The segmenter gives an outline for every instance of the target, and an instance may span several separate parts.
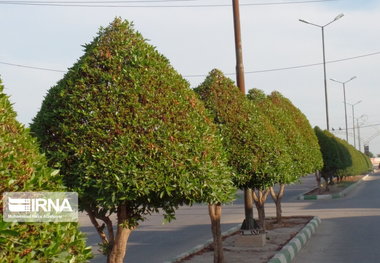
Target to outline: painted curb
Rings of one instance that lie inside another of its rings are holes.
[[[368,177],[369,174],[367,174],[361,179],[355,183],[349,186],[340,192],[335,194],[316,195],[305,195],[306,193],[300,195],[297,199],[300,200],[327,200],[341,198],[345,196],[350,192],[356,187],[363,182],[364,179]]]
[[[165,263],[174,263],[183,259],[202,250],[207,247],[211,244],[213,243],[213,239],[210,239],[205,242],[205,243],[198,245],[187,251],[183,253],[168,261],[163,262]],[[241,229],[241,224],[239,224],[234,227],[231,228],[224,232],[222,232],[222,237],[227,236]]]
[[[317,227],[321,224],[321,219],[318,217],[314,217],[296,236],[292,239],[277,253],[267,262],[270,263],[291,263],[298,253],[305,245],[311,237],[316,231]]]

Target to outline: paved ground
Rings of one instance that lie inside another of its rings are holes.
[[[380,241],[380,172],[371,176],[348,195],[346,198],[326,201],[321,201],[315,202],[303,208],[304,211],[310,211],[311,214],[318,214],[322,219],[322,223],[315,235],[307,245],[300,253],[295,260],[296,263],[335,263],[339,262],[350,263],[355,263],[359,262],[364,263],[380,262],[380,251],[379,247]]]
[[[161,263],[174,257],[211,238],[210,221],[208,214],[207,206],[201,205],[190,207],[182,207],[177,212],[177,219],[171,223],[162,225],[162,216],[158,215],[153,215],[136,230],[132,233],[128,243],[128,249],[125,262],[132,263],[142,263],[146,262],[155,263]],[[294,207],[298,208],[295,202],[297,196],[307,191],[316,185],[314,176],[309,176],[302,179],[302,184],[297,184],[287,187],[284,199],[284,214],[292,214]],[[223,207],[222,226],[224,231],[242,222],[244,216],[243,203],[241,197],[232,204]],[[95,263],[100,263],[105,262],[105,258],[97,252],[96,244],[101,241],[98,236],[86,215],[80,215],[81,230],[88,235],[88,244],[94,246],[94,250],[96,257],[90,262]],[[274,204],[269,196],[267,208],[267,215],[272,216],[275,214]],[[238,195],[242,196],[242,192]]]
[[[300,253],[294,263],[352,263],[380,262],[380,173],[367,177],[367,179],[344,198],[331,200],[307,201],[296,200],[297,196],[315,186],[314,176],[303,178],[302,183],[288,187],[283,205],[283,216],[302,215],[316,215],[322,218],[322,223],[317,232],[310,242]],[[158,215],[153,215],[136,230],[132,234],[128,244],[128,249],[125,262],[132,263],[142,263],[146,262],[161,263],[203,242],[211,237],[209,218],[207,212],[207,206],[182,207],[177,213],[177,220],[169,224],[162,225],[162,217]],[[238,199],[234,204],[225,206],[223,210],[223,231],[241,222],[243,217],[243,207],[242,200]],[[89,234],[89,245],[96,245],[100,240],[86,216],[82,214],[81,221],[81,229]],[[269,200],[266,206],[267,216],[275,215],[274,203]],[[106,262],[103,256],[99,255],[90,262],[97,263]]]

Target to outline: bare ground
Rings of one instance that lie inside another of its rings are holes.
[[[235,240],[241,236],[240,232],[236,232],[229,236],[224,238],[223,244],[224,250],[225,263],[266,263],[272,257],[300,231],[313,217],[283,217],[283,224],[276,224],[274,219],[266,219],[267,229],[267,238],[266,245],[262,247],[240,247],[235,245]],[[194,255],[177,262],[186,263],[209,263],[213,262],[213,248],[210,246]]]

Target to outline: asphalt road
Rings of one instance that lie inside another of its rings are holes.
[[[300,253],[296,258],[294,262],[299,263],[366,263],[380,262],[380,172],[370,176],[352,192],[345,198],[326,201],[322,201],[314,202],[302,209],[306,211],[314,211],[310,214],[318,214],[322,219],[322,223],[317,232],[312,238],[305,248],[302,249]]]
[[[177,220],[167,224],[162,224],[162,215],[156,214],[151,216],[144,222],[131,235],[128,242],[128,247],[125,262],[132,263],[161,263],[171,259],[184,252],[202,243],[211,238],[210,221],[207,206],[203,205],[195,205],[191,207],[181,207],[176,213]],[[313,175],[302,178],[301,182],[290,186],[287,186],[283,202],[283,209],[284,215],[292,215],[294,209],[298,209],[296,197],[314,187],[316,183]],[[244,217],[244,211],[242,197],[242,192],[238,192],[238,199],[232,204],[223,206],[222,217],[222,229],[224,231],[241,223]],[[87,234],[88,240],[88,245],[93,246],[93,251],[96,257],[90,262],[95,263],[101,263],[105,262],[105,257],[98,252],[97,245],[100,241],[98,235],[88,219],[87,215],[83,214],[80,217],[81,230]],[[275,210],[274,205],[270,197],[268,197],[267,211],[267,215],[271,216],[275,215]]]

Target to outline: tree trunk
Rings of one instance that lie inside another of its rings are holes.
[[[127,243],[129,236],[133,229],[127,228],[126,226],[122,226],[126,224],[127,216],[127,210],[126,205],[121,205],[118,207],[117,218],[118,223],[117,230],[115,240],[109,255],[108,255],[107,259],[107,263],[123,263],[126,252]]]
[[[316,171],[315,174],[316,179],[319,193],[319,195],[322,191],[321,186],[322,188],[321,181],[321,175],[320,171]]]
[[[276,216],[277,222],[279,225],[282,221],[282,209],[281,204],[282,198],[284,194],[285,190],[285,184],[280,184],[280,188],[277,194],[276,191],[275,193],[274,187],[270,187],[270,191],[272,198],[274,201],[276,205]]]
[[[264,190],[261,190],[257,189],[253,191],[252,195],[255,205],[257,209],[258,213],[259,222],[261,230],[266,231],[265,216],[265,202],[269,193],[269,191],[268,189]]]
[[[241,230],[248,230],[255,231],[255,222],[253,218],[253,206],[252,193],[252,189],[249,188],[245,188],[244,191],[244,200],[245,214],[245,218],[242,225]]]
[[[221,231],[221,226],[220,222],[221,218],[222,210],[221,204],[209,204],[208,209],[209,207],[209,214],[211,221],[211,228],[213,237],[214,259],[214,263],[223,263],[224,261],[223,247]]]

